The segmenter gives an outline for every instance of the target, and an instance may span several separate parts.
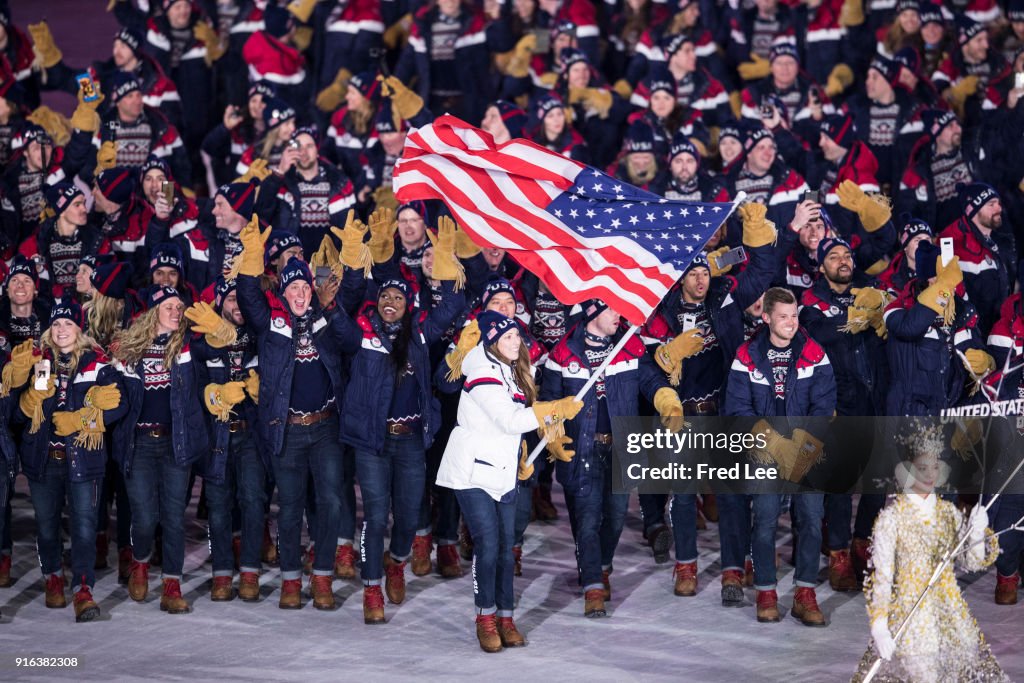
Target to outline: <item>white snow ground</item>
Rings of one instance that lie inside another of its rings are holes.
[[[387,626],[364,626],[358,582],[335,582],[339,610],[322,613],[307,603],[300,612],[277,609],[279,575],[275,567],[263,574],[261,603],[209,601],[210,566],[203,524],[194,520],[194,505],[188,512],[189,543],[183,591],[193,606],[192,614],[175,616],[159,612],[159,574],[154,574],[147,603],[135,604],[116,580],[116,568],[99,573],[95,594],[104,614],[99,622],[74,624],[72,609],[46,610],[31,536],[32,518],[23,477],[15,501],[15,585],[0,591],[0,681],[76,680],[227,681],[439,680],[484,677],[491,680],[682,681],[848,681],[867,643],[868,629],[862,594],[832,594],[823,561],[818,599],[830,622],[828,628],[806,628],[787,614],[780,624],[757,624],[752,603],[743,609],[723,609],[719,599],[717,535],[714,523],[700,534],[699,589],[696,598],[679,598],[672,595],[672,564],[656,565],[641,540],[635,495],[616,559],[609,619],[584,619],[576,577],[571,540],[561,498],[555,495],[562,518],[555,524],[533,523],[527,532],[522,577],[515,581],[519,601],[515,620],[530,642],[528,647],[488,656],[477,648],[473,621],[472,580],[468,570],[461,580],[408,576],[408,598],[402,606],[386,605]],[[966,581],[966,598],[1001,664],[1013,680],[1024,680],[1024,654],[1020,634],[1024,606],[998,607],[993,604],[994,570]],[[11,657],[31,655],[79,656],[77,669],[14,669]],[[780,604],[788,608],[792,600],[792,567],[788,565],[790,536],[783,528],[780,532]]]

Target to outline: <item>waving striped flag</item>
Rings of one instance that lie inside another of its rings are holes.
[[[730,204],[670,201],[630,185],[521,138],[497,146],[489,134],[446,114],[429,125],[410,132],[393,176],[395,194],[399,200],[438,199],[445,202],[460,225],[479,244],[507,250],[519,263],[539,277],[558,299],[568,304],[599,297],[634,324],[642,324],[729,214]]]

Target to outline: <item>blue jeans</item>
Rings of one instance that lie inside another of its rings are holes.
[[[338,534],[338,544],[352,545],[355,537],[355,524],[357,507],[355,489],[355,461],[354,450],[349,446],[343,446],[342,456],[343,460],[342,479],[340,485],[340,497],[341,509]]]
[[[43,576],[54,574],[62,575],[62,543],[61,516],[66,501],[70,503],[69,509],[71,540],[72,586],[84,585],[91,588],[95,583],[94,568],[96,557],[96,525],[99,496],[102,480],[72,482],[67,479],[67,463],[48,460],[41,481],[29,479],[30,495],[35,513],[37,529],[37,544]]]
[[[813,587],[817,586],[821,540],[821,524],[824,514],[824,494],[807,494],[792,495],[796,552],[795,586],[800,587]],[[776,571],[776,546],[775,539],[778,517],[781,511],[783,496],[778,494],[758,494],[753,496],[753,525],[752,542],[755,589],[760,590],[774,590],[777,582]]]
[[[106,532],[109,527],[109,504],[112,497],[117,508],[116,521],[116,542],[118,549],[131,546],[131,510],[122,470],[109,456],[106,471],[101,491],[100,503],[98,507],[98,521],[97,528],[98,532]]]
[[[10,556],[12,552],[11,521],[11,500],[14,490],[14,479],[8,477],[6,471],[0,472],[0,505],[3,509],[0,512],[0,556],[5,555]]]
[[[475,488],[454,491],[474,542],[473,575],[474,595],[477,614],[496,614],[500,617],[512,617],[515,600],[513,587],[514,561],[512,550],[516,501],[512,500],[504,502],[496,501],[482,489]]]
[[[697,544],[697,533],[696,529],[697,517],[696,494],[680,494],[672,495],[670,506],[676,561],[683,563],[691,563],[696,562],[698,557]]]
[[[721,550],[721,571],[731,570],[744,571],[745,560],[751,553],[751,504],[752,496],[743,494],[717,494],[717,499],[719,514],[719,534]]]
[[[361,575],[364,585],[380,585],[383,572],[384,537],[386,532],[389,512],[393,514],[393,526],[391,531],[389,553],[396,562],[403,562],[408,558],[419,521],[420,509],[426,478],[424,449],[421,434],[387,435],[381,455],[366,451],[356,450],[356,466],[362,497],[364,518],[361,541]]]
[[[343,476],[342,446],[338,440],[338,417],[332,417],[312,425],[287,425],[281,452],[271,460],[279,496],[278,532],[280,548],[280,567],[283,580],[301,579],[302,566],[300,545],[302,518],[306,503],[308,481],[312,479],[316,505],[315,542],[317,549],[313,566],[313,575],[333,576],[335,554],[342,507],[339,493]]]
[[[580,572],[580,579],[584,591],[603,588],[602,570],[610,570],[615,551],[624,525],[629,498],[629,494],[615,494],[611,492],[612,479],[610,471],[612,463],[611,446],[597,443],[593,444],[594,465],[591,469],[589,490],[582,494],[565,492],[576,546],[577,561]]]
[[[521,547],[524,541],[525,530],[529,525],[531,519],[533,508],[533,487],[528,484],[529,480],[525,481],[517,481],[517,493],[515,509],[514,536],[514,546]],[[534,482],[534,486],[540,485]],[[537,459],[540,460],[542,456]]]
[[[850,526],[853,517],[852,506],[852,494],[825,494],[825,511],[828,530],[827,542],[830,550],[844,550],[850,548],[851,538]],[[885,502],[885,496],[881,494],[861,494],[859,502],[852,537],[865,540],[870,538],[874,521]]]
[[[241,431],[230,435],[228,461],[223,482],[218,484],[209,479],[205,481],[208,510],[213,576],[232,576],[234,564],[232,545],[233,518],[236,502],[240,511],[241,535],[240,570],[258,573],[261,567],[260,561],[264,517],[266,472],[251,431]]]
[[[190,466],[178,464],[175,460],[171,436],[153,437],[139,431],[136,436],[132,470],[126,484],[132,511],[131,537],[134,557],[138,562],[148,562],[152,552],[154,535],[158,522],[162,529],[162,573],[164,578],[181,579],[185,549],[184,515],[189,495]]]
[[[665,525],[664,510],[668,497],[666,494],[638,494],[639,499],[643,528],[643,532],[645,536],[654,528]]]
[[[1016,531],[1010,531],[998,537],[1001,552],[995,563],[999,575],[1006,577],[1012,576],[1019,571],[1021,564],[1021,553],[1024,548],[1024,532]],[[1014,494],[1003,494],[997,501],[989,527],[998,532],[1007,528],[1019,520],[1024,513],[1024,495]]]

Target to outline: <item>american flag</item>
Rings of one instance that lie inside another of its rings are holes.
[[[542,280],[554,296],[568,305],[598,297],[634,324],[642,324],[729,214],[731,204],[670,201],[520,138],[497,146],[491,135],[447,114],[409,134],[392,179],[397,200],[438,199],[445,202],[460,225],[478,244],[503,249]]]

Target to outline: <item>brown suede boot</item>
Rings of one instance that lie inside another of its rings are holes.
[[[160,603],[160,609],[171,614],[184,614],[189,613],[190,609],[189,605],[183,597],[181,591],[179,580],[166,578],[162,580],[163,586],[163,590]]]
[[[331,610],[335,608],[335,600],[332,585],[333,577],[328,575],[313,575],[310,579],[309,585],[315,608],[321,610]]]
[[[842,550],[830,551],[829,562],[829,582],[833,591],[840,592],[848,592],[857,590],[858,584],[855,573],[854,573],[849,550]]]
[[[108,568],[109,564],[108,560],[109,544],[108,536],[106,532],[98,532],[96,538],[96,556],[94,565],[94,569],[99,570]]]
[[[233,578],[230,576],[214,576],[210,595],[211,601],[230,601],[234,599],[234,589],[232,584]]]
[[[356,557],[353,545],[346,544],[337,546],[335,561],[334,572],[336,578],[348,580],[356,578],[355,560]]]
[[[100,609],[93,599],[89,587],[83,582],[78,591],[74,594],[73,601],[76,623],[83,623],[95,620],[100,616]]]
[[[133,557],[131,545],[119,548],[118,555],[118,582],[126,585],[132,572]]]
[[[995,591],[995,604],[1000,605],[1015,605],[1018,600],[1018,593],[1019,573],[1015,573],[1007,578],[997,573],[996,577],[997,581]]]
[[[721,595],[722,605],[726,607],[737,607],[742,606],[744,599],[743,589],[744,585],[744,581],[743,574],[738,570],[724,570],[721,576]]]
[[[265,520],[261,557],[262,562],[269,564],[275,564],[278,559],[278,554],[276,545],[270,531],[269,520]]]
[[[752,559],[746,559],[744,562],[743,587],[753,587],[754,583],[754,573]]]
[[[674,591],[675,595],[680,596],[688,597],[696,595],[697,581],[697,566],[695,562],[691,563],[681,563],[677,562],[674,569],[674,581],[675,579]]]
[[[473,543],[472,536],[464,520],[460,523],[459,534],[459,554],[462,559],[468,561],[472,561],[473,557]]]
[[[463,573],[458,552],[457,545],[451,544],[446,545],[439,545],[437,548],[437,565],[438,571],[443,578],[454,578],[461,577]],[[512,552],[515,553],[515,547]]]
[[[0,588],[4,588],[8,587],[12,584],[11,573],[12,560],[11,555],[0,555]]]
[[[282,581],[279,603],[279,609],[300,609],[302,605],[301,602],[301,579],[289,579]]]
[[[757,621],[764,623],[775,623],[780,621],[780,616],[777,603],[777,592],[774,590],[762,591],[758,590],[756,599]]]
[[[364,586],[363,599],[363,612],[365,624],[381,624],[385,623],[384,607],[384,597],[379,585]]]
[[[497,629],[496,618],[494,614],[488,615],[478,615],[476,618],[476,627],[478,640],[482,650],[488,653],[494,653],[502,651],[502,642]]]
[[[820,627],[827,626],[824,615],[819,608],[817,603],[815,589],[808,587],[797,587],[794,596],[794,601],[792,611],[793,617],[799,619],[805,626]]]
[[[862,584],[866,575],[870,558],[870,541],[858,538],[854,538],[851,545],[851,556],[854,572],[858,582]]]
[[[497,629],[502,646],[508,648],[525,646],[526,642],[523,636],[518,630],[512,617],[497,617]]]
[[[604,571],[603,569],[602,574],[603,592],[605,601],[610,601],[611,599],[610,575],[610,571]]]
[[[385,583],[385,591],[389,601],[393,604],[400,604],[404,601],[406,591],[404,571],[405,571],[406,562],[395,562],[392,558],[389,552],[385,552],[384,559]]]
[[[414,576],[424,576],[430,573],[432,568],[430,555],[432,548],[432,538],[430,534],[425,535],[416,535],[412,543],[410,567]]]
[[[47,608],[62,608],[66,607],[66,599],[64,591],[64,580],[62,574],[51,574],[45,578],[45,604]]]
[[[603,589],[593,589],[585,592],[585,605],[584,616],[590,618],[599,618],[608,616],[605,606],[604,593]]]
[[[311,575],[314,562],[315,562],[315,546],[311,544],[308,548],[305,554],[303,566],[303,570],[304,574]]]
[[[532,503],[533,505],[533,513],[538,521],[554,521],[558,519],[558,512],[551,499],[551,488],[540,484],[533,489]]]
[[[257,573],[253,572],[242,572],[239,577],[238,596],[244,602],[256,602],[259,598],[259,577]]]
[[[145,600],[148,594],[148,576],[149,564],[133,560],[128,581],[128,591],[131,598],[137,602],[141,602]]]

